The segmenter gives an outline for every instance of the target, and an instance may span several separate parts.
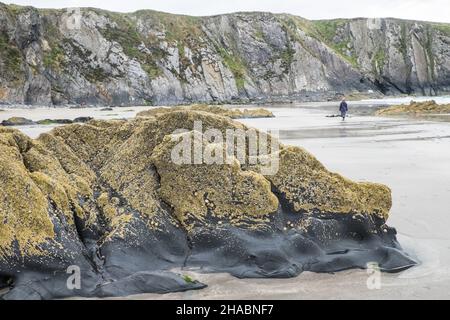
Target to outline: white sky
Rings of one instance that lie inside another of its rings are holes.
[[[242,11],[267,11],[277,13],[289,13],[311,19],[346,18],[357,17],[394,17],[408,19],[444,22],[450,22],[450,0],[218,0],[152,0],[148,1],[140,0],[0,0],[7,3],[14,3],[24,5],[30,5],[42,8],[85,7],[96,7],[114,11],[129,12],[141,9],[150,9],[174,13],[193,15],[210,15]]]

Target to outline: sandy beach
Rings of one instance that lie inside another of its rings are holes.
[[[421,262],[419,266],[398,274],[382,274],[380,290],[368,290],[366,283],[369,274],[364,270],[353,270],[332,274],[321,274],[305,273],[294,279],[237,279],[225,274],[203,274],[185,270],[180,271],[209,285],[204,290],[162,295],[149,294],[129,297],[143,299],[337,299],[416,299],[450,298],[448,291],[450,284],[450,235],[448,231],[450,226],[449,206],[450,192],[450,122],[405,118],[384,118],[371,116],[376,105],[389,104],[385,101],[350,102],[350,117],[343,123],[340,118],[330,118],[326,116],[337,113],[336,106],[331,103],[299,105],[295,104],[268,107],[277,117],[272,119],[252,119],[242,120],[245,124],[264,130],[279,130],[282,143],[304,147],[313,154],[329,169],[354,180],[378,182],[388,185],[392,189],[393,206],[388,224],[398,229],[398,240],[408,253]],[[100,111],[100,109],[10,109],[0,112],[0,121],[13,116],[21,116],[34,120],[49,118],[71,118],[88,115],[101,119],[132,117],[143,108],[116,108],[112,111]],[[50,130],[51,126],[28,126],[19,128],[34,138],[44,131]],[[446,115],[442,115],[438,120],[445,120]]]

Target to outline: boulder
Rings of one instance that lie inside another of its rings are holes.
[[[78,117],[74,119],[73,122],[74,123],[86,123],[94,119],[91,117]]]
[[[10,118],[2,121],[1,124],[1,125],[6,126],[17,126],[32,125],[36,123],[34,121],[21,117],[12,117]]]
[[[35,123],[42,125],[60,124],[72,124],[73,122],[72,120],[68,119],[43,119],[45,120],[40,120]]]

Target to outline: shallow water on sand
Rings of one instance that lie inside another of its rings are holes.
[[[92,117],[96,119],[101,119],[105,120],[114,119],[126,119],[135,117],[138,112],[151,108],[152,107],[116,107],[111,110],[102,111],[103,108],[98,107],[94,108],[64,108],[32,107],[22,108],[6,108],[0,111],[0,122],[11,117],[21,117],[35,121],[47,119],[67,119],[72,120],[78,117]],[[16,128],[33,138],[37,138],[41,133],[49,131],[53,128],[61,125],[55,124],[50,125],[37,125],[17,126]]]
[[[336,114],[336,106],[331,103],[272,106],[268,108],[275,114],[277,118],[240,120],[246,124],[264,130],[278,130],[283,143],[304,147],[318,158],[329,169],[354,180],[384,183],[393,190],[393,206],[388,224],[398,229],[400,242],[407,251],[422,263],[418,266],[399,274],[382,274],[380,290],[368,290],[366,283],[368,276],[366,271],[353,270],[332,274],[321,274],[305,273],[294,279],[237,279],[225,274],[201,274],[189,271],[181,271],[209,285],[205,290],[161,295],[148,294],[130,297],[144,299],[324,299],[357,299],[450,298],[450,166],[450,122],[436,122],[407,118],[384,118],[371,116],[375,106],[385,102],[350,102],[350,117],[344,122],[339,118],[328,118],[327,115]],[[11,116],[23,116],[33,120],[49,118],[73,118],[87,115],[103,119],[132,117],[143,108],[118,108],[107,112],[96,109],[38,109],[17,111],[11,110],[0,112],[0,121]],[[30,126],[19,128],[35,138],[39,133],[49,130],[49,126]],[[54,116],[52,112],[57,112],[59,116]]]
[[[271,109],[277,117],[273,122],[263,119],[244,120],[246,124],[266,130],[271,129],[280,130],[280,138],[285,143],[303,147],[315,155],[329,170],[334,171],[354,180],[384,183],[392,189],[393,206],[388,224],[398,229],[400,242],[407,251],[421,262],[419,266],[396,275],[383,275],[383,284],[381,290],[369,291],[366,286],[367,274],[363,271],[350,271],[332,276],[326,275],[303,275],[293,281],[292,287],[301,282],[310,283],[311,287],[304,283],[300,287],[307,291],[308,295],[304,297],[301,291],[294,293],[295,298],[331,298],[335,297],[352,298],[450,298],[450,122],[433,122],[414,119],[384,118],[362,115],[368,113],[354,105],[352,110],[354,115],[344,122],[337,118],[325,118],[330,111],[329,107],[322,108],[288,109],[283,108]],[[327,286],[330,291],[324,290],[323,286]]]

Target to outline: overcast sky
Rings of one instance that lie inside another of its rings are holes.
[[[276,13],[289,13],[312,19],[318,19],[360,17],[394,17],[407,19],[450,22],[450,0],[151,0],[147,1],[143,0],[0,0],[7,3],[13,3],[44,8],[79,7],[97,7],[114,11],[129,12],[141,9],[152,9],[167,12],[194,15],[210,15],[240,11],[268,11]]]

